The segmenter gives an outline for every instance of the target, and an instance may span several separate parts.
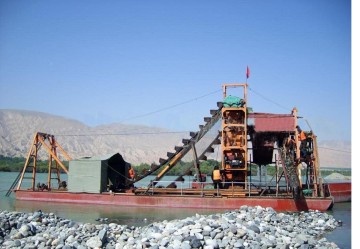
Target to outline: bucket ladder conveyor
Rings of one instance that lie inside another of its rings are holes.
[[[204,117],[205,124],[199,126],[200,130],[197,132],[190,132],[190,139],[182,139],[183,146],[175,146],[175,152],[167,152],[167,159],[159,158],[159,165],[152,164],[150,169],[144,174],[136,178],[136,182],[157,171],[162,168],[153,181],[158,181],[170,170],[188,153],[193,149],[194,157],[194,162],[196,165],[198,160],[203,160],[206,158],[205,153],[213,151],[212,146],[220,143],[219,138],[220,135],[218,134],[215,139],[211,141],[209,146],[198,156],[196,151],[195,146],[221,118],[221,103],[218,104],[219,109],[215,110],[210,110],[211,117]],[[154,182],[151,182],[148,187],[148,189],[153,186]],[[189,169],[184,171],[189,173]],[[198,166],[194,167],[199,170]]]
[[[197,173],[196,171],[197,178],[197,182],[201,182],[200,177],[201,173],[198,164],[198,160],[205,160],[207,159],[205,154],[208,153],[213,153],[214,151],[213,147],[212,146],[221,144],[220,137],[221,137],[221,133],[218,133],[217,135],[209,145],[198,157],[196,156],[195,155],[194,162],[195,166]],[[179,181],[181,180],[183,176],[188,175],[191,171],[192,173],[193,166],[187,166],[189,167],[185,169],[182,174],[177,177],[174,181],[174,182]],[[196,149],[194,148],[193,148],[194,150]]]
[[[291,149],[284,144],[283,148],[279,148],[279,158],[280,163],[283,167],[283,173],[286,180],[287,186],[289,186],[293,192],[293,198],[299,198],[304,195],[316,197],[324,196],[323,188],[321,183],[319,183],[319,160],[317,148],[317,143],[316,136],[311,132],[306,132],[306,138],[302,146],[300,142],[295,143],[295,148]],[[304,165],[306,167],[305,172],[305,181],[303,184],[302,181],[301,170]],[[295,133],[295,137],[299,134]]]
[[[225,84],[223,87],[224,102],[218,102],[218,110],[210,110],[212,117],[205,117],[204,120],[207,123],[204,125],[200,125],[200,131],[190,133],[190,139],[183,139],[183,147],[175,146],[175,153],[168,152],[168,159],[159,158],[160,165],[152,165],[150,170],[145,174],[138,178],[137,181],[140,180],[161,168],[162,170],[149,185],[145,193],[170,170],[189,152],[193,149],[194,161],[194,167],[199,178],[201,172],[198,164],[198,160],[206,160],[205,153],[214,152],[212,146],[216,144],[221,144],[221,152],[222,156],[221,173],[226,181],[235,181],[239,182],[242,189],[246,189],[247,176],[248,172],[247,163],[247,115],[246,96],[247,84]],[[221,119],[221,129],[209,143],[206,149],[198,156],[195,146],[204,135]],[[229,106],[225,99],[229,96],[227,92],[231,88],[243,88],[243,96]],[[189,166],[183,172],[176,180],[180,180],[182,176],[190,172],[193,166]],[[142,190],[137,190],[138,193]]]
[[[279,148],[280,161],[282,166],[283,166],[283,170],[287,185],[294,191],[294,197],[299,197],[296,195],[299,195],[300,183],[299,177],[297,171],[297,166],[295,163],[294,158],[292,152],[284,148]]]
[[[307,167],[306,168],[305,182],[303,185],[304,190],[303,190],[305,194],[315,196],[313,197],[324,196],[324,191],[323,186],[321,182],[321,178],[319,168],[319,159],[317,143],[317,138],[312,132],[306,133],[306,140],[304,148],[302,148],[302,155],[301,162],[305,163]]]

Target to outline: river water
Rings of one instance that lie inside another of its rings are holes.
[[[19,173],[7,172],[0,172],[0,210],[16,211],[23,212],[33,212],[39,210],[49,213],[51,212],[61,217],[80,222],[97,223],[100,218],[107,218],[107,222],[112,222],[123,225],[138,226],[143,226],[152,222],[166,220],[181,219],[198,214],[210,214],[219,213],[219,210],[203,209],[185,209],[163,208],[124,207],[105,205],[71,204],[40,202],[22,201],[15,200],[13,193],[8,197],[4,196],[18,174]],[[328,211],[334,218],[343,222],[343,225],[325,236],[327,240],[335,243],[342,249],[351,249],[351,236],[352,232],[351,228],[352,206],[350,201],[346,203],[336,203],[331,211]],[[138,187],[147,185],[149,179],[144,179],[138,183]],[[37,174],[39,181],[45,182],[46,174]],[[190,183],[190,179],[185,178],[185,185]],[[174,177],[169,176],[166,180],[172,180]]]

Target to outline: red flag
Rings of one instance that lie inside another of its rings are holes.
[[[250,70],[248,66],[247,65],[246,76],[247,80],[248,79],[250,75]]]

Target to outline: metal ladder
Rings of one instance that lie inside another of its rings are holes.
[[[5,196],[8,197],[9,197],[15,187],[18,183],[20,179],[22,172],[20,171],[18,175],[10,187]]]

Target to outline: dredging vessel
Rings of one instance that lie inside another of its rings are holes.
[[[131,179],[129,172],[130,164],[118,153],[109,156],[72,159],[58,143],[54,135],[38,132],[36,133],[23,169],[15,180],[8,193],[14,192],[17,200],[113,205],[124,206],[161,207],[191,208],[236,209],[243,205],[271,207],[279,211],[299,211],[316,210],[325,211],[331,209],[335,200],[329,185],[324,183],[320,175],[317,138],[313,131],[301,131],[298,125],[297,109],[293,108],[292,112],[288,114],[257,113],[247,106],[247,84],[223,84],[223,100],[217,103],[217,109],[210,110],[211,117],[204,117],[205,125],[200,125],[198,131],[190,133],[188,138],[182,140],[182,146],[175,146],[174,152],[168,152],[166,159],[160,158],[158,164],[152,164],[147,171]],[[221,159],[219,166],[222,181],[216,189],[211,182],[207,182],[201,171],[200,161],[207,159],[208,155],[214,152],[214,146],[220,151]],[[45,148],[49,155],[48,178],[46,184],[37,183],[36,175],[38,152],[41,147]],[[266,171],[267,165],[271,165],[276,169],[270,181],[264,182],[253,176],[253,171]],[[182,174],[170,182],[162,182],[163,177],[174,167],[182,167]],[[193,184],[189,186],[182,184],[185,176],[190,172],[196,172]],[[136,183],[150,175],[155,175],[147,186],[135,188]],[[188,154],[192,155],[192,166],[183,166],[179,163]],[[69,163],[68,169],[59,158],[60,153]],[[30,179],[30,187],[23,188],[24,179]],[[62,173],[68,174],[66,182],[61,179]],[[228,93],[234,91],[234,95]]]

